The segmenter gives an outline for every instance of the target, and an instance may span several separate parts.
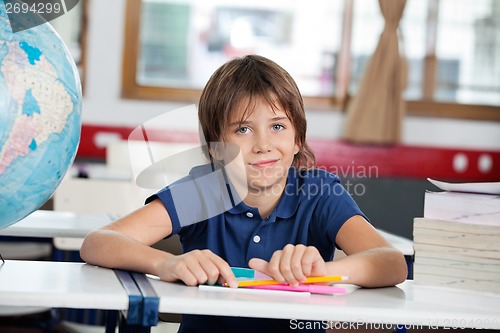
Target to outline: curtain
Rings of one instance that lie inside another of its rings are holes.
[[[399,50],[398,27],[407,0],[379,0],[381,11],[386,22],[378,44],[374,53],[368,63],[355,96],[350,102],[347,107],[344,139],[357,143],[393,144],[400,142],[402,122],[405,109],[405,105],[402,94],[406,86],[407,78],[407,67],[406,60]]]

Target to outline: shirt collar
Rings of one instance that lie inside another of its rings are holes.
[[[293,216],[297,209],[300,201],[300,188],[302,181],[298,171],[294,167],[290,167],[287,178],[287,182],[281,198],[280,199],[277,205],[271,214],[268,219],[271,222],[276,221],[276,218],[280,218],[287,219]],[[243,201],[228,210],[229,213],[234,214],[241,214],[252,209],[243,202]]]

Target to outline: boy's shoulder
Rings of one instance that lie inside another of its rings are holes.
[[[204,180],[204,176],[208,175],[213,172],[213,169],[210,164],[203,164],[205,165],[200,165],[192,167],[185,176],[182,177],[169,184],[166,188],[173,188],[179,186],[185,185],[187,183],[192,182],[198,180]]]
[[[196,178],[204,176],[213,172],[214,172],[214,168],[212,164],[207,163],[207,164],[198,165],[193,167],[192,168],[189,172],[189,176],[193,178]]]

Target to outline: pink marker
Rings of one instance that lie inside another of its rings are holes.
[[[266,285],[252,286],[242,287],[245,288],[259,289],[270,290],[293,291],[298,292],[308,292],[314,294],[342,294],[346,293],[346,289],[342,287],[329,286],[325,285],[304,284],[294,287],[289,285],[281,284],[276,284],[274,285]]]

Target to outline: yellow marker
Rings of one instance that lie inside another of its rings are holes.
[[[343,276],[319,276],[317,277],[309,277],[304,281],[300,283],[303,284],[322,283],[335,282],[344,281],[348,279],[347,277]],[[238,281],[237,283],[239,287],[254,286],[270,285],[281,284],[280,282],[270,279],[272,280],[250,280]],[[228,284],[224,282],[224,286],[228,287]]]

